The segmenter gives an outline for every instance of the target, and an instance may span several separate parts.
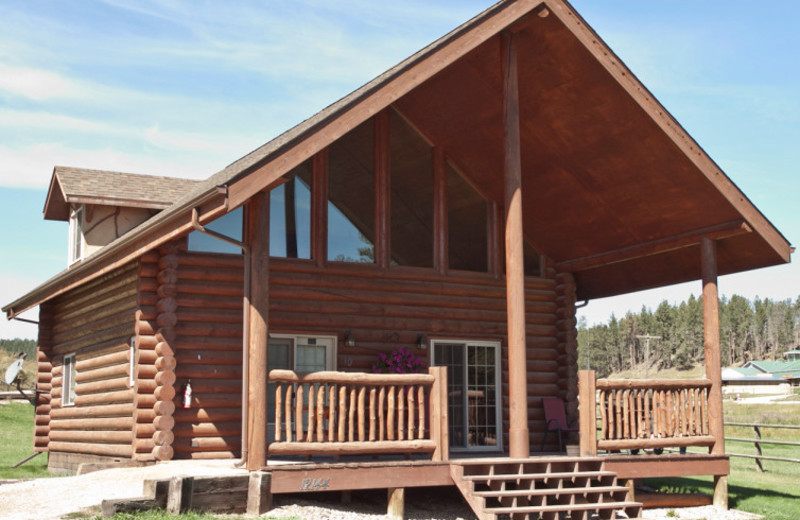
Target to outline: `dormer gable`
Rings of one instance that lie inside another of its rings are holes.
[[[68,262],[72,265],[118,238],[170,205],[193,188],[199,181],[167,177],[58,166],[53,172],[43,212],[45,220],[61,220],[70,222]]]

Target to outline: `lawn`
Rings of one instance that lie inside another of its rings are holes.
[[[774,461],[763,461],[764,473],[759,472],[754,459],[731,457],[731,473],[729,477],[729,504],[731,508],[764,515],[767,520],[796,520],[800,515],[800,464]],[[727,402],[724,406],[726,422],[800,425],[800,406],[775,404],[745,405]],[[663,491],[713,493],[711,478],[691,478],[655,479],[647,481],[647,485]],[[784,458],[800,459],[800,446],[789,446],[762,444],[763,455]],[[762,439],[771,439],[800,442],[800,430],[761,428]],[[754,443],[727,441],[726,448],[727,453],[755,454]],[[726,437],[754,438],[753,427],[740,427],[726,426]]]
[[[42,454],[15,469],[10,467],[33,453],[33,406],[27,403],[6,403],[0,405],[0,479],[21,479],[54,476],[47,472],[47,454]]]

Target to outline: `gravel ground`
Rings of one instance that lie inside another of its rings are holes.
[[[141,497],[144,479],[168,478],[174,475],[228,475],[245,474],[246,470],[234,468],[230,460],[207,461],[175,461],[137,468],[122,468],[100,471],[80,476],[29,480],[0,484],[0,519],[5,520],[60,520],[64,515],[98,506],[105,499]],[[374,491],[353,491],[350,503],[343,504],[341,493],[318,493],[312,501],[308,495],[280,495],[275,498],[275,508],[267,514],[271,517],[298,517],[308,520],[386,520],[387,496],[385,490]],[[406,517],[410,520],[474,520],[475,516],[455,488],[409,488],[406,492]],[[708,506],[692,508],[644,510],[642,517],[653,520],[682,519],[701,520],[749,520],[763,517],[737,511],[727,511]]]

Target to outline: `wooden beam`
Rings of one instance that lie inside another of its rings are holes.
[[[709,238],[702,238],[701,243],[701,266],[703,290],[704,340],[705,368],[706,378],[712,381],[709,391],[708,400],[709,433],[715,440],[710,450],[712,455],[720,455],[725,454],[723,413],[721,385],[721,365],[717,271],[717,257],[716,242]],[[727,495],[727,475],[715,476],[714,497],[714,504],[726,508],[728,504]]]
[[[497,278],[501,277],[503,273],[503,221],[502,210],[499,204],[493,200],[488,203],[488,220],[487,224],[488,228],[487,238],[488,246],[488,270],[491,275]]]
[[[581,370],[579,373],[579,402],[580,454],[582,456],[596,456],[597,452],[597,431],[596,408],[596,373],[592,370]]]
[[[269,292],[269,195],[263,191],[253,197],[247,207],[247,243],[250,248],[250,281],[248,367],[249,386],[248,390],[247,459],[247,470],[256,471],[266,466],[267,446],[266,434],[267,428],[267,375],[268,371],[267,348]]]
[[[311,256],[317,267],[323,267],[327,261],[327,237],[328,215],[327,209],[328,185],[328,149],[325,148],[314,156],[312,164],[312,193]]]
[[[375,214],[375,235],[374,246],[376,264],[383,269],[389,269],[391,262],[390,206],[391,202],[389,132],[390,123],[388,110],[383,110],[374,116],[374,144]]]
[[[504,171],[506,226],[505,233],[507,318],[508,332],[509,396],[509,455],[513,458],[527,458],[530,453],[527,406],[526,370],[525,288],[523,246],[521,172],[521,156],[517,70],[516,38],[513,33],[502,32],[501,55],[504,91],[503,101],[504,141]]]
[[[438,146],[433,146],[433,179],[434,201],[434,269],[440,274],[446,274],[448,267],[448,228],[447,219],[448,215],[447,196],[447,178],[446,161],[444,150]]]
[[[716,240],[728,238],[752,232],[751,227],[743,220],[737,220],[690,231],[676,235],[613,250],[593,255],[557,263],[556,268],[561,271],[572,272],[582,271],[663,253],[697,245],[704,237]]]

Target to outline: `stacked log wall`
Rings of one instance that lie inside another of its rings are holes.
[[[270,278],[270,332],[286,332],[332,334],[339,337],[336,369],[342,371],[370,371],[378,353],[389,352],[396,347],[405,347],[430,362],[430,352],[416,347],[421,334],[429,339],[465,339],[497,341],[501,344],[504,433],[508,431],[507,395],[508,389],[506,297],[504,280],[474,273],[451,273],[443,277],[429,270],[395,269],[384,271],[352,265],[329,265],[323,270],[304,263],[272,259]],[[529,427],[533,444],[544,429],[541,397],[560,395],[558,347],[556,323],[556,283],[554,278],[530,278],[526,279],[526,296],[528,399]],[[343,341],[345,329],[354,335],[356,346],[348,347]]]
[[[175,296],[176,320],[174,340],[176,388],[182,390],[191,380],[192,396],[190,407],[184,409],[181,391],[175,399],[174,428],[174,444],[175,458],[222,458],[239,456],[241,448],[243,294],[243,260],[242,256],[207,253],[181,252],[178,257]]]
[[[557,317],[559,365],[558,372],[560,387],[559,397],[565,400],[568,421],[574,425],[578,425],[578,353],[576,307],[576,284],[572,273],[558,273],[556,277],[557,287]],[[577,443],[577,435],[571,440]]]
[[[53,307],[51,302],[46,302],[40,305],[39,314],[39,329],[37,349],[36,401],[34,425],[34,451],[38,452],[47,451],[49,440],[52,383],[53,331]]]
[[[137,306],[137,263],[132,263],[58,297],[52,302],[52,372],[48,448],[50,452],[70,453],[125,458],[132,458],[135,417],[134,389],[130,387],[130,341],[134,333],[134,316]],[[75,397],[73,405],[62,405],[62,388],[64,355],[75,354]]]

